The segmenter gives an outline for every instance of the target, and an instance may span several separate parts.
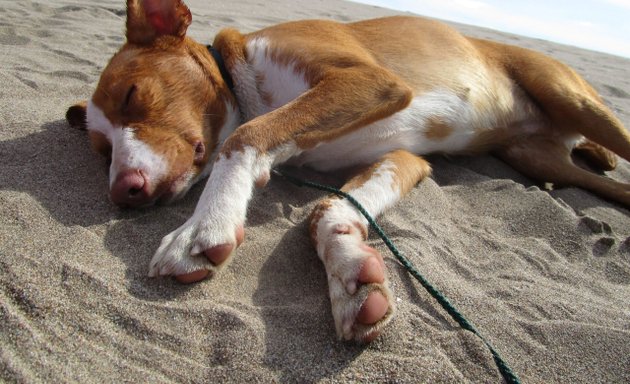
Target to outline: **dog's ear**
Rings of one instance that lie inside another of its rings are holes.
[[[87,130],[86,114],[86,110],[87,102],[83,101],[68,108],[66,115],[66,119],[71,127],[76,128],[83,130]]]
[[[126,34],[128,42],[140,45],[147,45],[151,44],[159,37],[168,35],[183,39],[186,33],[188,27],[192,21],[192,16],[188,7],[180,0],[127,0],[127,20],[126,24],[127,30]]]

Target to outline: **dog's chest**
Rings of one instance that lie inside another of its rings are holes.
[[[277,62],[270,57],[268,41],[264,38],[255,38],[247,44],[248,62],[248,69],[241,70],[244,79],[249,85],[239,98],[243,98],[247,116],[251,118],[270,112],[288,103],[307,91],[310,87],[303,73],[297,71],[293,62],[289,61],[285,64]]]

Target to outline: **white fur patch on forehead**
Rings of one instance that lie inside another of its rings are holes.
[[[165,158],[156,152],[147,144],[137,138],[132,128],[117,126],[113,125],[109,119],[105,116],[102,110],[91,101],[89,101],[87,106],[86,117],[88,129],[103,134],[109,141],[112,147],[112,160],[110,168],[110,187],[112,186],[120,172],[124,170],[135,169],[141,170],[154,185],[168,173],[168,164]]]

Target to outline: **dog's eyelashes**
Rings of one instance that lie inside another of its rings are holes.
[[[140,90],[136,84],[133,84],[128,90],[121,106],[121,112],[123,119],[126,123],[141,121],[146,118],[146,105],[150,104],[150,99],[147,98],[145,93],[140,94]]]
[[[124,110],[128,108],[132,98],[135,93],[137,89],[137,87],[135,84],[131,86],[126,95],[125,98],[123,106]]]

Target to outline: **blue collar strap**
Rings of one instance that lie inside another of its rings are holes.
[[[225,63],[219,51],[215,49],[212,45],[207,45],[208,50],[213,57],[220,71],[222,77],[225,82],[231,91],[234,87],[233,80],[225,65]]]

